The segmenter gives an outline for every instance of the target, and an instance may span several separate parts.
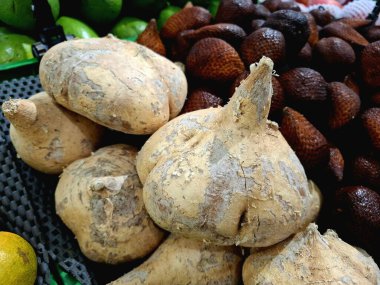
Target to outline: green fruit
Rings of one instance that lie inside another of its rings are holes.
[[[214,18],[216,15],[220,4],[220,0],[211,0],[211,1],[208,7],[207,7],[210,12]]]
[[[89,26],[83,22],[77,19],[65,16],[61,16],[56,22],[56,24],[61,25],[63,28],[64,32],[66,35],[70,34],[75,36],[77,38],[91,38],[98,37],[97,33]]]
[[[160,12],[157,22],[158,29],[160,30],[168,19],[169,18],[173,15],[181,10],[181,8],[176,6],[168,6]]]
[[[111,33],[117,37],[121,39],[127,39],[132,40],[135,38],[137,38],[140,33],[144,31],[147,25],[147,22],[137,18],[133,17],[124,17],[111,29]]]
[[[0,9],[0,20],[12,27],[22,30],[27,31],[32,31],[35,27],[36,22],[31,8],[32,4],[32,0],[1,0]],[[58,19],[60,8],[59,0],[48,0],[51,8],[54,19]]]
[[[24,35],[16,34],[4,34],[0,36],[0,64],[20,61],[28,59],[33,58],[32,49],[32,45],[35,41],[34,39]]]
[[[120,14],[122,10],[123,0],[81,0],[81,10],[85,18],[91,22],[101,24],[111,23],[113,21],[117,19]]]

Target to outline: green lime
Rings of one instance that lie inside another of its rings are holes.
[[[85,18],[92,23],[103,24],[111,23],[113,21],[117,19],[120,14],[122,10],[123,0],[81,0],[81,10]]]
[[[157,22],[158,29],[160,30],[168,19],[169,18],[173,15],[181,10],[181,8],[177,6],[168,6],[160,12]]]
[[[147,22],[138,18],[132,17],[124,17],[118,22],[116,24],[111,30],[111,33],[117,37],[121,39],[132,39],[137,38],[140,33],[144,31],[147,25]]]
[[[35,27],[35,20],[32,9],[32,0],[1,0],[0,11],[0,20],[12,27],[25,31],[32,31]],[[59,0],[48,0],[51,8],[54,19],[58,19],[60,8]]]
[[[213,17],[215,18],[216,14],[217,13],[219,8],[220,0],[211,0],[211,1],[207,8],[210,12]]]
[[[208,7],[207,7],[210,12],[214,18],[216,15],[219,7],[220,1],[221,0],[211,0],[211,1]]]
[[[61,16],[56,22],[56,24],[61,25],[63,28],[64,32],[67,36],[69,34],[73,35],[78,38],[91,38],[98,37],[97,33],[89,26],[85,23],[77,19],[65,16]]]
[[[0,64],[20,61],[28,59],[33,58],[32,49],[32,45],[35,41],[34,39],[28,36],[19,34],[4,34],[0,36]]]

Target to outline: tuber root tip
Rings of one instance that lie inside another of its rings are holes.
[[[37,109],[35,104],[31,100],[23,99],[11,99],[5,102],[4,102],[2,106],[2,110],[6,118],[14,125],[20,127],[27,127],[31,124],[35,122],[37,118]]]
[[[273,61],[268,57],[263,56],[258,63],[255,63],[250,66],[250,73],[247,78],[240,83],[227,105],[226,112],[231,113],[226,117],[232,117],[234,122],[246,128],[257,127],[255,126],[266,124],[267,119],[270,107],[272,94],[273,94],[272,81]]]

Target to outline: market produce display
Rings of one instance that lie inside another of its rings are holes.
[[[100,1],[81,1],[81,9],[71,16],[94,26],[93,38],[79,39],[85,35],[52,46],[40,60],[39,75],[44,92],[25,100],[10,100],[1,105],[3,112],[11,124],[11,140],[20,158],[38,171],[60,175],[55,193],[56,213],[76,237],[82,253],[91,260],[108,266],[142,259],[142,263],[131,271],[120,274],[111,284],[296,284],[315,283],[380,284],[378,237],[380,233],[380,64],[380,27],[376,25],[378,9],[372,0],[341,1],[329,0],[290,1],[268,0],[257,3],[247,0],[196,1],[192,2],[132,1],[128,4],[112,0],[103,20],[95,15],[108,8]],[[117,133],[123,144],[109,144],[103,132]],[[0,38],[14,32],[15,26],[1,30]],[[131,135],[143,137],[138,145],[132,147]],[[136,15],[125,13],[124,7],[135,7]],[[94,2],[93,10],[84,6]],[[66,15],[60,15],[64,27]]]

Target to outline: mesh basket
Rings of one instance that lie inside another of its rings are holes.
[[[82,284],[95,284],[91,279],[85,264],[84,258],[80,253],[78,246],[72,235],[63,225],[55,213],[54,202],[54,189],[58,179],[54,176],[43,175],[33,170],[19,159],[9,139],[9,123],[1,112],[0,117],[0,163],[1,167],[0,180],[0,214],[2,221],[1,225],[5,225],[5,229],[17,233],[29,241],[35,247],[38,257],[38,273],[37,284],[50,284],[50,276],[53,264],[57,263],[65,270],[70,273]],[[1,103],[10,98],[26,98],[42,90],[38,76],[31,76],[1,82],[0,87],[0,99]]]

